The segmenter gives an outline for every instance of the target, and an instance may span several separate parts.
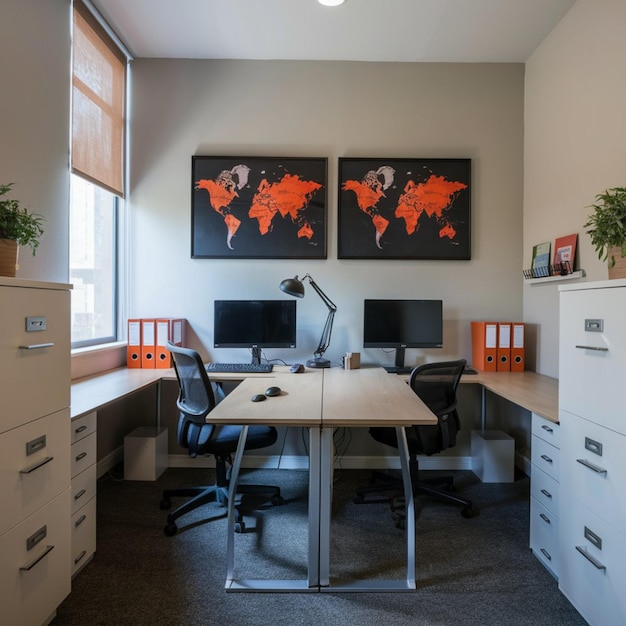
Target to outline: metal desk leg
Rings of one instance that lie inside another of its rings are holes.
[[[406,534],[406,546],[407,550],[406,565],[406,589],[416,589],[415,576],[415,514],[413,490],[412,486],[409,463],[409,454],[405,428],[403,427],[396,427],[396,432],[402,473],[406,512],[405,524]]]
[[[332,465],[334,460],[333,449],[333,428],[321,428],[321,447],[319,459],[320,466],[317,474],[319,478],[318,518],[319,522],[318,533],[319,579],[319,587],[330,587],[330,531],[332,496]]]
[[[225,588],[227,591],[254,592],[283,592],[290,591],[313,592],[319,591],[319,478],[319,428],[311,428],[311,449],[309,475],[309,548],[308,560],[309,566],[308,580],[294,580],[272,579],[265,580],[249,579],[234,579],[235,501],[240,469],[249,426],[243,426],[240,435],[230,475],[227,526],[227,572]],[[317,453],[313,452],[317,447]]]

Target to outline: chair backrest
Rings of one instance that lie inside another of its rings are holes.
[[[206,417],[216,404],[212,387],[207,373],[199,354],[193,350],[168,343],[167,346],[172,355],[179,386],[179,393],[177,401],[177,406],[181,412],[178,425],[177,436],[180,445],[189,449],[190,456],[196,456],[200,447],[212,433],[207,426]],[[199,441],[201,436],[204,441]]]
[[[461,427],[456,409],[457,403],[456,391],[466,364],[465,358],[460,360],[429,363],[416,368],[411,372],[409,383],[413,390],[438,418],[438,426],[415,426],[414,430],[418,439],[417,446],[423,454],[429,455],[446,449],[456,444],[456,433]]]

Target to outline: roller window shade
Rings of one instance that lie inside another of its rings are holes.
[[[74,2],[72,82],[72,118],[71,163],[73,172],[124,198],[125,110],[126,58],[89,11],[81,2]]]

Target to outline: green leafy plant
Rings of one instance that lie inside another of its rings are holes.
[[[7,239],[16,241],[18,245],[30,247],[34,256],[39,245],[39,238],[43,233],[43,216],[30,212],[26,209],[21,207],[19,201],[3,197],[11,191],[13,183],[4,185],[0,183],[0,239]]]
[[[615,258],[612,254],[608,259],[610,247],[620,247],[622,257],[626,257],[626,188],[621,187],[607,189],[604,193],[596,195],[596,202],[588,207],[595,209],[583,227],[589,229],[585,232],[590,235],[592,243],[600,260],[607,260],[611,269],[615,264]]]

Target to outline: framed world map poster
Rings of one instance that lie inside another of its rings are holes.
[[[471,159],[417,159],[339,158],[339,176],[338,257],[346,259],[444,259],[467,260],[471,258],[470,249]]]
[[[192,258],[326,258],[327,200],[327,158],[224,157],[192,156]]]

